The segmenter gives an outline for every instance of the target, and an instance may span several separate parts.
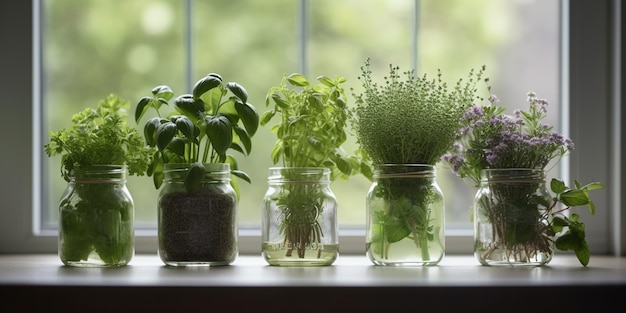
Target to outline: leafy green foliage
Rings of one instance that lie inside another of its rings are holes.
[[[126,165],[130,175],[144,175],[148,169],[153,149],[145,147],[140,134],[133,128],[126,124],[127,111],[130,107],[130,102],[112,94],[99,102],[97,108],[89,108],[73,115],[72,120],[73,125],[68,129],[63,129],[57,132],[50,131],[50,142],[44,146],[48,156],[62,155],[61,173],[65,180],[69,182],[69,175],[76,166],[86,166],[107,164]]]
[[[238,178],[250,182],[249,175],[238,169],[236,158],[227,152],[233,150],[246,156],[250,154],[252,146],[251,139],[257,131],[259,123],[259,116],[254,106],[248,102],[248,95],[246,89],[236,82],[229,82],[224,85],[221,76],[215,73],[211,73],[196,82],[191,94],[184,94],[174,98],[174,93],[170,87],[164,85],[153,87],[151,96],[144,97],[139,100],[135,112],[135,122],[139,122],[148,110],[154,109],[158,115],[147,120],[144,126],[145,143],[149,146],[157,149],[148,172],[152,177],[157,190],[163,182],[163,169],[165,163],[186,163],[191,165],[185,184],[188,190],[194,189],[199,183],[205,171],[203,163],[228,163],[231,168],[231,184],[239,196]],[[161,114],[162,106],[168,106],[173,99],[174,110],[165,115]]]
[[[70,181],[70,177],[79,177],[86,172],[107,173],[97,169],[97,165],[114,165],[126,170],[132,175],[144,175],[148,169],[153,149],[145,146],[140,133],[126,124],[127,111],[130,107],[130,102],[111,94],[99,102],[97,108],[88,108],[72,116],[72,127],[55,132],[50,131],[50,142],[44,146],[47,156],[62,155],[61,172],[66,181]],[[117,265],[127,262],[132,257],[133,247],[133,204],[115,183],[106,181],[99,183],[89,183],[73,182],[69,190],[60,201],[60,230],[62,237],[60,248],[60,256],[64,262],[76,262],[87,259],[94,249],[106,264]]]
[[[59,220],[60,224],[60,256],[63,262],[78,262],[82,260],[87,260],[91,252],[95,251],[102,260],[109,265],[118,265],[127,263],[132,258],[134,237],[133,226],[133,204],[132,199],[122,192],[115,182],[104,181],[97,183],[89,182],[84,184],[79,178],[83,179],[90,177],[83,174],[76,174],[77,181],[69,192],[61,199]],[[99,175],[103,172],[91,172]],[[94,171],[92,167],[88,171]]]
[[[357,104],[354,124],[358,142],[376,164],[436,164],[441,156],[451,148],[460,125],[461,116],[466,108],[470,106],[475,98],[475,84],[479,81],[484,71],[484,67],[478,72],[470,71],[467,82],[463,85],[460,79],[452,92],[442,80],[440,71],[437,79],[430,80],[426,74],[418,78],[413,71],[404,72],[406,78],[402,81],[398,67],[390,66],[389,75],[385,77],[385,85],[378,85],[372,81],[369,58],[361,68],[362,72],[360,77],[364,90],[360,95],[353,91]]]
[[[590,257],[589,247],[585,239],[585,224],[579,221],[580,215],[573,213],[569,218],[560,213],[575,206],[588,206],[589,211],[593,216],[595,213],[595,206],[589,197],[589,191],[606,188],[603,184],[598,182],[593,182],[583,186],[576,180],[574,181],[575,185],[573,189],[566,186],[563,181],[556,179],[552,179],[550,186],[553,193],[555,193],[553,208],[559,203],[567,206],[563,209],[553,213],[554,215],[551,226],[554,232],[560,234],[556,240],[555,245],[557,249],[565,251],[569,250],[573,251],[582,265],[587,267]]]
[[[341,147],[347,138],[346,130],[351,114],[346,102],[346,98],[342,84],[347,80],[341,76],[334,79],[322,76],[317,78],[318,84],[312,85],[306,77],[299,73],[284,75],[279,85],[269,89],[266,98],[266,106],[272,108],[261,116],[260,123],[264,127],[275,118],[279,120],[270,130],[277,135],[277,140],[271,153],[272,163],[277,164],[282,161],[283,167],[294,168],[312,167],[329,169],[331,182],[338,177],[344,178],[361,173],[371,175],[371,171],[358,154],[349,157]],[[323,195],[317,185],[311,186],[294,184],[285,186],[287,191],[277,202],[283,209],[280,230],[285,236],[288,245],[297,247],[299,256],[303,259],[305,250],[313,243],[319,243],[323,235],[317,217],[323,208]],[[290,180],[298,180],[298,170],[285,171]],[[287,255],[292,253],[288,250]]]
[[[443,154],[452,148],[462,115],[475,99],[476,84],[482,77],[484,67],[478,72],[470,71],[467,82],[458,81],[454,89],[450,91],[443,81],[441,71],[436,79],[429,79],[426,74],[418,78],[413,71],[404,71],[405,79],[402,79],[399,67],[391,65],[383,85],[373,83],[369,57],[361,68],[362,73],[360,77],[364,91],[359,94],[353,91],[357,105],[354,111],[354,123],[357,140],[364,152],[376,166],[387,164],[412,164],[435,165]],[[373,245],[383,247],[387,243],[394,243],[406,237],[413,237],[416,247],[421,249],[423,259],[429,259],[428,240],[432,237],[433,228],[430,218],[430,202],[433,198],[430,190],[422,186],[430,183],[424,179],[404,180],[400,184],[389,179],[379,179],[378,184],[381,188],[381,197],[389,208],[384,210],[387,216],[378,216],[372,220],[384,221],[383,236],[376,237]],[[386,175],[389,168],[380,167],[381,174]]]
[[[279,121],[270,129],[277,137],[271,156],[273,163],[277,165],[281,160],[284,167],[325,167],[331,169],[331,180],[340,177],[344,178],[360,173],[371,176],[371,169],[362,162],[361,154],[347,155],[341,147],[347,138],[348,123],[351,117],[351,113],[347,105],[346,95],[341,85],[347,80],[343,77],[332,79],[322,76],[317,78],[319,84],[313,86],[303,74],[295,73],[288,76],[285,75],[278,86],[270,88],[266,97],[266,106],[273,107],[261,116],[260,125],[265,126],[276,117]]]

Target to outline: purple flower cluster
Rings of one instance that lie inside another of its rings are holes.
[[[462,119],[463,126],[457,133],[456,142],[450,152],[442,156],[442,161],[448,164],[453,172],[459,174],[462,178],[469,177],[477,184],[480,180],[481,169],[494,168],[545,168],[552,160],[563,156],[574,148],[573,141],[554,131],[552,126],[542,123],[547,114],[548,101],[538,98],[531,91],[528,95],[529,111],[516,110],[513,116],[504,114],[504,108],[498,105],[498,98],[493,94],[489,99],[489,104],[484,106],[474,105],[465,112]]]

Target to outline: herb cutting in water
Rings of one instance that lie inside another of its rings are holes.
[[[440,71],[436,79],[429,79],[426,74],[419,78],[413,70],[401,73],[398,66],[389,65],[389,74],[382,85],[374,83],[369,59],[366,60],[360,78],[364,91],[360,94],[353,93],[356,99],[355,119],[354,124],[358,142],[377,170],[377,186],[369,205],[367,237],[367,250],[370,257],[383,263],[392,262],[394,250],[398,259],[412,259],[425,264],[436,264],[443,255],[443,211],[443,201],[435,188],[424,188],[434,177],[434,166],[453,145],[463,112],[471,105],[475,97],[475,85],[483,74],[484,68],[477,72],[470,70],[467,81],[459,80],[453,90],[449,91]],[[430,205],[441,206],[442,210],[431,210]],[[413,246],[412,250],[407,246],[410,242]],[[401,179],[393,179],[400,174]]]
[[[588,264],[590,253],[585,237],[585,225],[579,220],[580,216],[574,212],[568,216],[564,213],[574,206],[587,206],[591,215],[595,214],[595,206],[588,196],[590,191],[604,188],[603,183],[595,182],[584,185],[574,179],[574,187],[569,187],[561,180],[553,178],[549,184],[554,196],[544,197],[534,192],[543,180],[546,171],[574,148],[573,140],[553,131],[553,127],[543,122],[547,115],[548,100],[537,98],[531,91],[528,95],[528,111],[516,110],[512,116],[504,114],[505,109],[498,104],[499,100],[495,95],[491,95],[487,105],[475,105],[468,109],[462,117],[463,126],[459,129],[454,149],[441,159],[463,179],[467,179],[477,188],[496,175],[490,192],[477,197],[476,208],[482,208],[481,212],[474,212],[474,219],[478,221],[485,216],[485,225],[490,225],[490,229],[476,230],[479,234],[487,232],[494,238],[488,245],[476,240],[478,259],[488,260],[492,254],[501,253],[503,259],[519,262],[530,262],[541,254],[552,256],[553,242],[558,250],[573,250],[583,267]],[[503,182],[497,171],[508,173],[526,169],[540,171],[537,181],[521,179]]]

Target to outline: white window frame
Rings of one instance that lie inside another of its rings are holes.
[[[619,0],[585,1],[573,1],[561,0],[562,14],[563,51],[561,64],[563,116],[564,131],[575,140],[577,147],[564,165],[568,167],[572,179],[603,181],[608,188],[594,194],[594,200],[599,210],[593,218],[583,217],[587,226],[587,238],[594,254],[623,255],[626,251],[626,215],[621,213],[624,173],[621,164],[621,148],[624,136],[621,124],[623,114],[620,109],[622,84],[621,63],[621,4]],[[43,158],[39,110],[40,101],[38,24],[36,12],[39,8],[39,0],[0,3],[0,40],[6,44],[0,52],[0,94],[3,100],[0,110],[4,118],[0,124],[1,144],[0,161],[4,183],[0,189],[0,254],[35,253],[57,253],[57,234],[44,234],[39,231],[39,216],[41,163]],[[472,234],[446,229],[446,254],[471,254],[473,243]],[[341,254],[364,254],[364,230],[340,230]],[[260,232],[241,230],[239,241],[240,254],[260,254]],[[136,253],[156,253],[156,232],[136,232]]]

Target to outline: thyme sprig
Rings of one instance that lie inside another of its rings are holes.
[[[484,66],[478,71],[470,70],[467,81],[459,80],[453,90],[449,90],[447,85],[442,79],[442,72],[438,71],[437,79],[429,79],[426,74],[418,78],[413,70],[404,72],[405,77],[402,81],[399,67],[390,65],[389,76],[386,76],[384,86],[373,82],[370,67],[369,57],[361,69],[363,74],[359,77],[365,91],[360,94],[352,93],[356,99],[355,120],[354,124],[358,142],[371,158],[374,164],[435,164],[445,152],[450,149],[455,140],[455,133],[460,127],[460,119],[465,110],[476,98],[476,84],[480,81],[484,71]]]

